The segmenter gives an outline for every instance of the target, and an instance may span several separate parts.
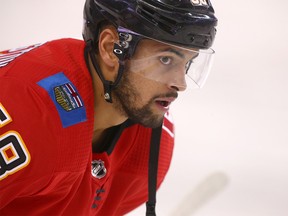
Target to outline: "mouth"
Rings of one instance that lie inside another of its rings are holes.
[[[165,108],[168,108],[171,103],[167,101],[164,101],[160,100],[162,101],[156,100],[156,103],[161,106]]]
[[[160,107],[166,111],[170,108],[169,107],[171,104],[176,98],[172,98],[172,97],[170,98],[159,98],[155,100],[156,104]]]

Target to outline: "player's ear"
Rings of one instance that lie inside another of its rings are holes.
[[[119,65],[119,61],[118,57],[114,54],[113,49],[114,51],[114,43],[117,42],[118,38],[118,34],[116,30],[113,26],[106,26],[101,32],[99,36],[99,40],[98,47],[99,51],[98,58],[100,58],[99,64],[101,68],[103,74],[107,80],[114,81],[114,76],[115,78],[118,71]]]

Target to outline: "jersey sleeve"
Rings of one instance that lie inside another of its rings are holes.
[[[48,183],[54,168],[51,164],[57,153],[56,149],[51,148],[56,138],[54,129],[57,122],[53,114],[53,110],[48,101],[45,102],[39,93],[35,86],[27,84],[22,81],[12,77],[4,77],[0,78],[0,195],[0,209],[5,206],[18,197],[25,196],[29,196],[38,192]]]

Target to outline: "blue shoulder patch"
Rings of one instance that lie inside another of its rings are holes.
[[[64,128],[74,125],[81,122],[85,122],[87,120],[85,107],[81,98],[76,88],[69,79],[65,76],[63,72],[53,75],[42,80],[37,83],[40,86],[46,90],[54,103],[60,116],[61,121]]]

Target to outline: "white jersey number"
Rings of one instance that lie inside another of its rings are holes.
[[[21,137],[19,133],[15,131],[8,131],[0,136],[0,181],[10,175],[22,169],[28,165],[30,161],[30,155],[26,147],[24,142]],[[8,124],[13,121],[12,120],[12,119],[2,104],[0,102],[0,128],[1,128]]]

